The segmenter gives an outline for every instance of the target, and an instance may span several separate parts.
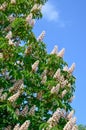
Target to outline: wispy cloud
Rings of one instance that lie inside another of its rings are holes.
[[[48,2],[43,6],[42,10],[43,16],[46,20],[50,21],[54,21],[55,22],[59,21],[59,12],[55,7],[54,5]]]

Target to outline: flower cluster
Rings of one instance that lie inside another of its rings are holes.
[[[30,121],[28,120],[26,120],[21,126],[18,124],[15,126],[13,130],[28,130],[29,124],[30,126]]]
[[[35,23],[35,20],[32,18],[33,16],[31,12],[26,18],[26,22],[31,26],[33,27]]]
[[[42,42],[43,39],[45,35],[45,31],[41,31],[43,32],[38,36],[37,41]]]
[[[33,12],[37,10],[41,10],[42,9],[42,5],[38,4],[36,4],[32,7],[31,12]]]
[[[15,114],[16,112],[16,115],[26,116],[28,113],[28,105],[24,105],[26,106],[21,110],[23,111],[19,111],[19,109],[16,109]]]
[[[61,117],[64,117],[65,113],[64,112],[62,109],[58,108],[53,114],[51,118],[48,118],[50,119],[46,122],[49,123],[49,127],[48,130],[49,130],[54,126],[58,124]]]
[[[65,52],[65,48],[64,48],[59,52],[58,52],[57,56],[62,57],[63,57]]]
[[[5,1],[1,6],[0,4],[0,9],[1,11],[5,11],[6,7],[7,7],[7,3]]]
[[[53,78],[57,79],[61,79],[60,78],[61,73],[60,75],[61,72],[60,67],[59,70],[58,68],[56,72],[53,77]]]
[[[69,83],[67,79],[65,79],[65,77],[61,74],[61,70],[62,69],[58,68],[53,77],[55,79],[59,82],[61,88],[64,89],[61,94],[61,97],[64,98],[64,97],[67,93],[67,89],[64,87],[67,86],[67,88],[71,88],[71,84]],[[64,66],[62,71],[66,71],[70,74],[74,71],[75,65],[75,64],[74,62],[68,70],[68,67],[66,66]],[[51,93],[55,93],[55,89],[56,90],[54,86],[51,90]],[[71,97],[69,100],[70,103],[72,101],[74,97]],[[62,50],[62,52],[63,52],[63,51]],[[59,89],[59,88],[58,87],[58,89]]]
[[[62,91],[61,97],[64,98],[65,94],[66,96],[67,90],[66,89]]]
[[[47,76],[45,76],[47,75],[43,76],[41,83],[44,84],[45,84],[45,83],[47,80]]]
[[[73,117],[74,113],[74,110],[72,110],[67,116],[68,121],[69,120]]]
[[[68,121],[66,125],[64,126],[63,130],[78,130],[78,128],[76,124],[76,119],[77,118],[73,117],[74,113],[74,110],[71,110],[70,113],[66,114],[66,117]]]
[[[9,102],[15,102],[18,98],[20,95],[20,91],[19,91],[10,97],[8,99]]]
[[[59,68],[54,75],[53,78],[57,79],[59,81],[61,88],[64,88],[68,83],[68,81],[64,79],[64,77],[65,76],[61,75],[61,71],[60,68]],[[62,91],[62,99],[64,97],[67,92],[66,88],[65,90]]]
[[[51,90],[52,95],[54,93],[58,94],[60,88],[60,84],[57,84],[55,88],[54,86]]]
[[[13,32],[9,31],[6,36],[7,39],[11,39],[12,37],[12,33]]]
[[[32,71],[36,72],[39,62],[39,60],[37,60],[32,66]]]
[[[42,79],[41,83],[44,84],[45,84],[45,83],[47,80],[47,70],[44,70],[41,75],[41,79]]]
[[[70,119],[67,123],[63,129],[64,130],[73,130],[75,126],[76,122],[76,118],[74,117]],[[76,128],[75,130],[77,130]]]
[[[78,126],[76,125],[74,125],[72,129],[73,130],[78,130]]]
[[[28,105],[26,105],[20,113],[20,115],[25,116],[27,115],[28,111]]]
[[[13,86],[13,88],[12,86],[9,90],[9,92],[15,92],[24,88],[23,80],[22,79],[17,81],[16,81]]]
[[[61,49],[59,53],[58,51],[58,46],[55,45],[53,50],[52,50],[50,54],[56,54],[57,56],[62,58],[63,57],[65,52],[65,48],[63,48],[62,51]]]
[[[11,0],[11,4],[16,4],[16,0]]]
[[[18,123],[14,128],[13,130],[19,130],[20,125]]]
[[[6,36],[5,39],[6,37],[9,41],[8,40],[9,45],[14,45],[13,41],[11,40],[12,38],[12,31],[9,31]]]
[[[74,70],[75,68],[75,63],[74,63],[70,66],[69,70],[67,66],[64,67],[63,70],[66,71],[71,74]]]
[[[54,48],[51,52],[50,54],[57,54],[58,52],[58,46],[54,46]]]
[[[0,58],[3,58],[3,53],[0,53]]]
[[[65,52],[65,48],[63,48],[62,51],[61,49],[59,53],[58,51],[58,47],[59,46],[55,45],[53,50],[52,50],[50,54],[56,54],[57,56],[62,58],[63,57]],[[75,67],[75,63],[74,62],[68,70],[68,67],[66,66],[62,69],[65,71],[69,71],[67,72],[72,73],[74,71]],[[38,36],[38,41],[42,41],[43,40],[39,40],[43,38],[39,37]],[[43,35],[42,33],[43,37],[45,36]],[[40,34],[40,36],[41,36],[41,35]]]
[[[36,105],[35,105],[31,107],[29,113],[29,115],[34,115],[35,113],[35,111]]]

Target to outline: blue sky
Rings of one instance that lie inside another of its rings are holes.
[[[86,0],[48,0],[48,1],[42,10],[43,14],[43,18],[41,20],[37,21],[34,27],[34,31],[37,37],[44,29],[46,31],[46,35],[44,39],[45,44],[46,42],[48,52],[51,52],[52,48],[53,50],[54,45],[58,45],[59,49],[65,48],[66,49],[64,57],[65,61],[69,64],[69,67],[74,61],[76,64],[76,68],[74,72],[74,74],[76,78],[76,89],[75,96],[76,96],[72,104],[73,107],[76,111],[77,123],[80,124],[84,124],[86,125],[86,84],[86,75],[85,77],[86,71],[86,60],[85,56],[86,50]]]

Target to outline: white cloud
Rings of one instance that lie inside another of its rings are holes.
[[[43,6],[42,10],[43,16],[46,20],[50,21],[54,21],[55,22],[59,21],[59,14],[58,10],[56,10],[55,6],[48,2]]]

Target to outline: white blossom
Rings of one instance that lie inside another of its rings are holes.
[[[0,53],[0,58],[3,58],[3,53]]]
[[[41,10],[42,9],[42,5],[41,4],[39,5],[40,4],[36,4],[32,7],[31,12],[38,10]]]
[[[8,101],[11,102],[15,102],[18,98],[20,95],[20,91],[17,92],[17,93],[8,98]]]
[[[54,75],[53,78],[59,79],[60,78],[60,74],[61,72],[60,68],[59,68]]]
[[[20,127],[18,123],[14,128],[13,130],[19,130]]]
[[[51,90],[52,95],[54,93],[58,94],[60,88],[60,84],[57,84],[55,88],[54,86]]]
[[[41,83],[44,84],[46,82],[47,78],[47,76],[46,75],[42,77],[42,79]]]
[[[43,39],[45,35],[45,31],[42,31],[42,32],[37,39],[37,41],[40,41],[40,43]]]
[[[9,45],[14,45],[13,41],[10,39],[9,40]]]
[[[62,57],[63,57],[63,56],[65,52],[65,48],[63,48],[58,54],[57,56]]]
[[[65,82],[63,81],[65,80],[63,75],[59,77],[59,79],[61,82]]]
[[[11,4],[16,4],[16,0],[11,0]]]
[[[36,19],[32,19],[30,23],[30,27],[31,25],[33,27],[36,21],[34,20]]]
[[[68,72],[71,73],[74,71],[75,67],[75,63],[73,63],[69,69]]]
[[[26,116],[28,112],[28,105],[26,105],[20,113],[22,116]]]
[[[30,13],[26,18],[26,22],[29,23],[31,22],[32,18],[32,13]]]
[[[58,46],[54,46],[54,48],[50,54],[57,54],[58,52]]]
[[[68,66],[64,66],[63,69],[63,71],[68,71]]]
[[[72,129],[73,130],[78,130],[78,126],[76,125],[74,125]]]
[[[32,19],[32,13],[30,13],[26,18],[26,22],[31,26],[33,27],[35,23],[35,19]]]
[[[1,5],[0,6],[0,10],[4,11],[6,9],[7,5],[7,3],[5,2]]]
[[[37,68],[39,63],[39,60],[37,60],[32,66],[32,71],[36,71]]]
[[[30,126],[30,121],[28,120],[26,120],[21,126],[19,129],[20,130],[28,130],[29,124]]]
[[[20,90],[24,88],[23,80],[21,79],[19,80],[18,80],[14,83],[13,88],[12,86],[9,90],[9,92]]]
[[[44,70],[41,75],[42,79],[45,75],[46,77],[47,71],[47,70]]]
[[[67,91],[68,90],[63,90],[62,93],[62,98],[66,95]]]
[[[68,81],[69,80],[64,80],[61,84],[61,88],[63,88],[67,85]]]
[[[50,119],[46,122],[49,123],[49,128],[46,130],[50,130],[53,126],[57,125],[60,119],[63,115],[63,112],[59,107],[53,114],[51,118],[48,118]]]
[[[74,117],[75,118],[71,118],[67,123],[63,129],[64,130],[72,130],[72,129],[76,122],[76,118]]]
[[[6,36],[7,39],[11,39],[12,37],[12,32],[10,30]]]
[[[72,110],[67,116],[68,121],[69,120],[73,117],[74,113],[74,110]]]
[[[35,105],[31,107],[29,113],[29,115],[34,115],[35,113],[35,111],[36,105]]]

